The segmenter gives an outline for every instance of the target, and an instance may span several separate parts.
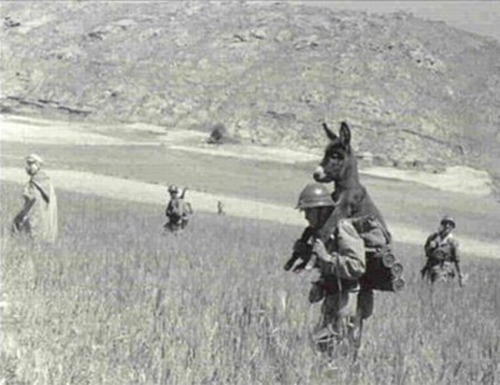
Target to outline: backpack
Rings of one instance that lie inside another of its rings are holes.
[[[349,219],[364,242],[366,257],[366,273],[361,277],[360,282],[362,288],[383,291],[392,291],[397,292],[402,290],[406,284],[402,277],[403,267],[399,262],[392,252],[390,245],[392,237],[379,219],[372,215],[368,215]]]
[[[375,250],[383,248],[390,243],[391,239],[390,235],[386,228],[382,225],[381,221],[372,215],[364,215],[366,216],[357,217],[349,219],[352,224],[364,242],[365,249],[370,250],[376,249]]]

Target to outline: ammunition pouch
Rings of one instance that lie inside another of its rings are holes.
[[[440,249],[437,249],[432,251],[429,259],[433,265],[439,264],[449,260],[448,256],[447,255],[444,251]]]
[[[366,256],[366,272],[360,279],[361,288],[367,290],[391,291],[396,292],[400,291],[405,287],[405,282],[402,277],[403,267],[398,261],[388,246],[375,251],[367,251]]]

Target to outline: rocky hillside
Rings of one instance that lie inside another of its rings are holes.
[[[79,119],[102,121],[141,121],[165,126],[207,130],[219,122],[234,140],[293,146],[316,146],[325,143],[319,121],[325,120],[335,127],[341,119],[349,121],[354,129],[353,138],[359,150],[372,152],[380,163],[412,166],[464,164],[488,169],[499,178],[500,159],[500,42],[448,27],[445,23],[427,21],[405,14],[380,15],[349,12],[341,13],[297,4],[217,1],[189,2],[64,2],[22,2],[2,4],[1,57],[2,90],[1,107],[3,112],[41,113],[59,118],[63,114]]]

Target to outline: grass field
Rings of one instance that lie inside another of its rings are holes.
[[[161,206],[144,205],[60,192],[60,239],[53,248],[34,248],[18,243],[7,236],[8,220],[2,220],[2,283],[9,304],[3,322],[2,374],[6,384],[313,384],[496,384],[500,378],[500,302],[499,263],[494,260],[467,260],[463,265],[471,277],[466,288],[450,285],[434,292],[432,304],[429,290],[419,282],[418,271],[422,262],[420,248],[396,243],[395,248],[406,268],[407,289],[400,294],[377,293],[375,314],[366,323],[364,339],[357,366],[342,357],[329,364],[311,348],[309,336],[318,318],[319,306],[307,304],[308,277],[282,271],[282,267],[301,228],[226,217],[197,214],[186,232],[178,236],[162,236],[160,230],[163,220]],[[18,186],[1,183],[1,218],[11,218],[19,205]]]

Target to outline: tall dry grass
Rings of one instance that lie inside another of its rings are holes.
[[[354,365],[347,356],[329,362],[312,348],[309,336],[318,318],[319,306],[307,304],[308,278],[283,271],[282,266],[300,229],[269,223],[197,214],[184,234],[165,236],[161,234],[162,208],[72,194],[60,194],[61,237],[53,247],[35,247],[23,244],[6,236],[8,222],[19,203],[11,187],[4,184],[2,188],[2,283],[9,305],[3,318],[2,376],[7,384],[275,384],[494,384],[500,380],[500,302],[499,263],[491,260],[465,260],[463,266],[471,276],[468,287],[461,289],[456,285],[441,287],[432,294],[419,280],[418,273],[422,260],[420,248],[396,243],[396,250],[406,267],[407,289],[400,294],[377,293],[375,314],[368,320],[358,361]]]

